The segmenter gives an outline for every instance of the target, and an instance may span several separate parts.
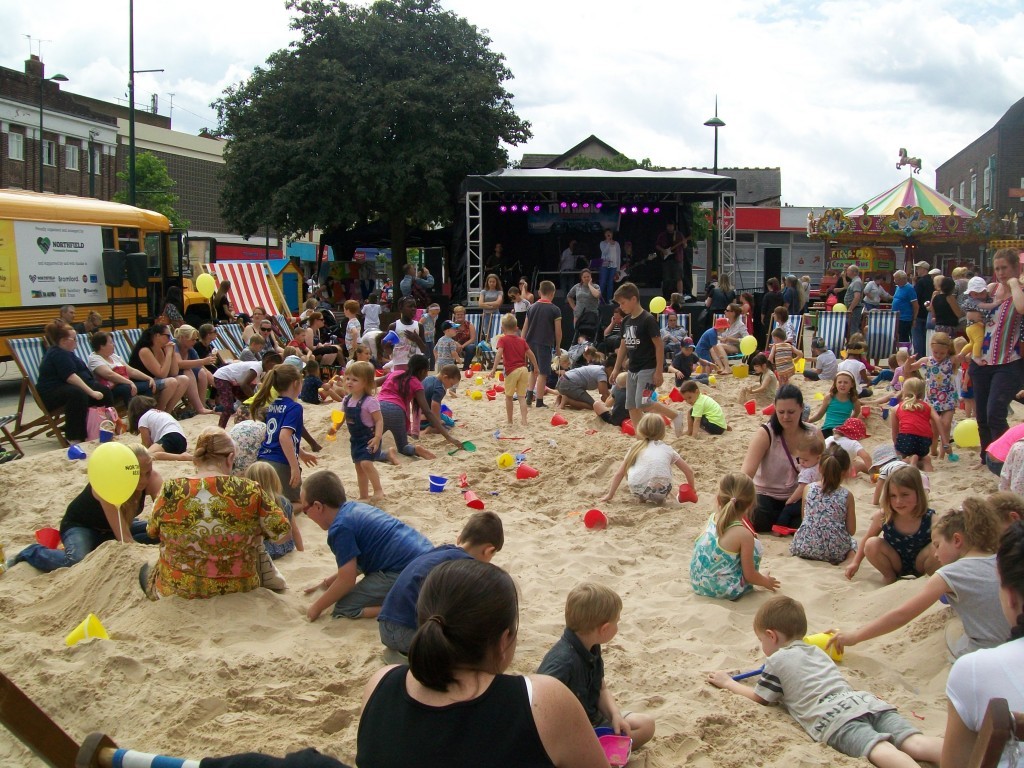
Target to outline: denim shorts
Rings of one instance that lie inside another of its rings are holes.
[[[854,719],[839,727],[827,741],[829,746],[844,754],[854,757],[866,757],[876,745],[883,741],[891,741],[898,749],[908,737],[921,733],[895,710],[888,710],[880,713],[869,713]]]

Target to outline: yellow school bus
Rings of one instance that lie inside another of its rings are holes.
[[[87,313],[95,309],[104,319],[105,330],[133,328],[148,324],[162,309],[166,290],[172,286],[185,287],[185,303],[202,298],[193,293],[190,277],[183,233],[172,229],[169,220],[161,214],[131,206],[89,198],[15,190],[0,190],[0,358],[9,359],[6,337],[40,336],[46,324],[57,318],[61,306],[68,304],[76,306],[76,323],[84,320]],[[118,284],[108,288],[108,278]]]

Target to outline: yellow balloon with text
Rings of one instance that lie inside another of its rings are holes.
[[[746,335],[740,341],[739,346],[740,350],[743,355],[750,355],[757,351],[757,342],[755,337],[751,335]]]
[[[195,287],[197,292],[207,299],[211,298],[216,291],[217,286],[215,278],[211,275],[207,273],[203,273],[196,278],[195,283]]]
[[[117,507],[129,499],[137,490],[140,473],[139,461],[134,452],[124,444],[116,442],[100,444],[88,459],[87,473],[90,484],[98,497]]]

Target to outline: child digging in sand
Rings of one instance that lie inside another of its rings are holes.
[[[642,501],[663,504],[673,488],[671,469],[674,465],[683,472],[688,483],[693,486],[695,481],[693,471],[672,447],[664,443],[665,425],[661,415],[650,413],[643,416],[636,428],[637,441],[632,446],[613,477],[608,493],[599,500],[610,502],[624,477],[633,495]]]
[[[721,435],[729,429],[720,405],[708,395],[701,392],[697,383],[691,380],[683,383],[679,390],[684,400],[691,408],[687,417],[688,421],[687,436],[693,436],[696,424],[700,424],[701,429],[711,435]],[[681,412],[673,423],[678,437],[680,434],[683,415]]]
[[[596,583],[586,582],[573,588],[567,597],[565,609],[566,626],[561,638],[546,654],[538,669],[538,674],[549,675],[561,681],[580,701],[592,725],[596,727],[610,727],[614,733],[631,737],[633,749],[644,745],[654,737],[656,721],[651,716],[636,712],[622,712],[605,682],[601,646],[610,642],[617,634],[622,608],[622,600],[612,589]]]
[[[709,676],[708,682],[715,686],[746,697],[758,704],[782,704],[812,738],[852,757],[867,757],[873,765],[894,768],[916,766],[915,760],[938,764],[942,749],[942,739],[923,735],[893,707],[869,693],[853,690],[824,651],[801,640],[807,633],[807,619],[802,604],[788,597],[773,597],[760,607],[754,618],[754,632],[768,658],[756,685],[751,688],[735,680],[725,671],[716,671]]]

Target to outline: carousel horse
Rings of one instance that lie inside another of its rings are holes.
[[[913,173],[919,174],[921,170],[921,159],[916,157],[909,157],[906,148],[900,148],[899,153],[900,160],[896,165],[896,169],[899,169],[905,165],[909,165],[913,169]]]

